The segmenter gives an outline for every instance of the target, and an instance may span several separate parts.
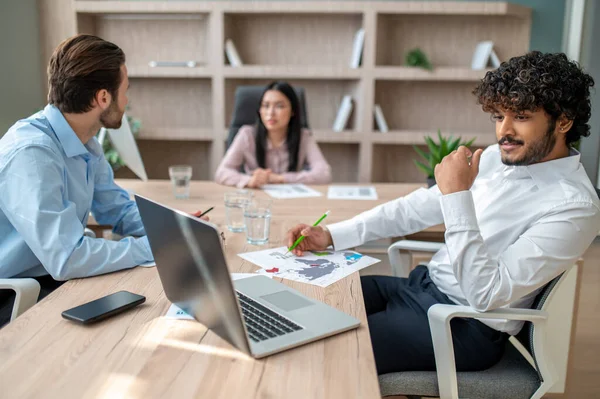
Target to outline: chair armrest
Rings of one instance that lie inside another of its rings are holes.
[[[12,278],[8,279],[0,279],[0,289],[9,289],[14,290],[16,294],[10,320],[12,321],[36,303],[40,292],[40,284],[34,278]]]
[[[394,276],[401,277],[408,277],[410,270],[410,259],[404,259],[400,251],[402,250],[428,252],[436,252],[441,249],[444,244],[442,243],[411,240],[401,240],[394,243],[388,247],[388,255]]]
[[[467,306],[441,304],[437,304],[428,309],[428,316],[434,349],[440,399],[452,398],[458,399],[458,389],[454,351],[450,323],[451,319],[455,317],[482,319],[503,319],[529,321],[535,324],[538,329],[543,330],[548,316],[547,312],[541,310],[508,308],[496,309],[485,312],[479,312]],[[540,373],[552,379],[553,371],[547,369],[545,361],[540,361]],[[544,336],[541,330],[540,338]],[[546,381],[551,385],[551,381]]]
[[[90,228],[86,227],[85,229],[84,227],[84,236],[86,236],[92,238],[96,238],[96,233]]]

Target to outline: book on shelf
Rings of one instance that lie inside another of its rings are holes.
[[[227,58],[231,66],[236,67],[242,66],[243,64],[235,46],[232,40],[231,39],[227,39],[225,43],[225,50]]]
[[[360,28],[356,33],[354,38],[352,54],[350,62],[350,68],[356,68],[360,67],[363,48],[364,46],[365,32],[363,28]]]
[[[352,101],[352,97],[349,95],[345,95],[343,98],[337,113],[332,129],[336,132],[340,132],[344,130],[348,122],[348,120],[352,111],[353,106]]]
[[[382,110],[379,104],[375,104],[374,110],[375,118],[378,129],[381,133],[386,133],[389,131],[388,126],[386,121]]]
[[[492,67],[497,68],[499,67],[501,62],[499,58],[494,50],[494,43],[491,41],[483,41],[478,43],[473,54],[471,65],[471,69],[476,70],[484,70],[490,63]]]

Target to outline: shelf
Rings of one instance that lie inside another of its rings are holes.
[[[409,145],[425,145],[425,136],[429,136],[435,139],[436,141],[437,133],[432,131],[419,131],[398,130],[385,133],[372,133],[370,137],[372,142],[375,144],[386,144]],[[455,138],[461,137],[465,141],[475,139],[473,145],[479,147],[488,146],[497,142],[496,138],[493,132],[486,133],[464,132],[448,132],[443,135],[448,136],[452,135]]]
[[[213,76],[212,69],[206,67],[198,67],[194,68],[184,67],[161,67],[139,66],[131,66],[127,65],[129,78],[209,78]]]
[[[375,67],[374,75],[375,79],[386,80],[411,80],[434,81],[478,81],[484,77],[485,73],[492,69],[478,70],[473,70],[469,68],[461,67],[443,67],[435,68],[431,71],[420,68],[412,67],[396,67],[392,66],[388,67],[383,66]]]
[[[80,13],[102,14],[117,13],[207,13],[214,9],[212,2],[170,2],[148,1],[112,1],[100,0],[94,1],[76,0],[74,3],[75,12]]]
[[[376,8],[380,13],[399,14],[436,15],[473,15],[496,16],[504,16],[527,17],[531,15],[531,9],[526,7],[506,2],[499,2],[481,1],[477,2],[451,1],[405,1],[401,2],[377,2]]]
[[[361,143],[364,135],[360,133],[349,131],[336,132],[332,130],[324,129],[313,129],[312,132],[315,138],[318,143]]]
[[[399,14],[459,15],[483,15],[527,17],[531,14],[531,9],[506,2],[449,2],[435,1],[429,2],[415,1],[397,2],[375,1],[352,2],[344,1],[301,1],[297,2],[283,1],[254,1],[250,3],[243,1],[178,1],[168,2],[146,1],[86,1],[78,0],[74,2],[76,12],[83,13],[137,12],[146,13],[191,12],[209,12],[213,10],[225,10],[229,12],[258,13],[262,12],[281,13],[336,13],[340,14],[362,12],[375,9],[379,12]]]
[[[225,78],[266,78],[273,79],[277,78],[286,79],[360,79],[361,70],[342,66],[306,66],[284,65],[280,66],[270,65],[252,65],[238,67],[224,66],[223,71]]]
[[[144,140],[158,140],[181,141],[213,141],[213,129],[209,128],[164,128],[162,127],[150,128],[142,127],[138,138]]]

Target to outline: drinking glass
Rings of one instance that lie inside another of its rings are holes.
[[[266,244],[269,240],[272,201],[267,199],[255,199],[244,209],[244,215],[246,230],[246,238],[248,243],[254,245],[261,245]]]
[[[175,198],[180,199],[185,199],[189,198],[190,190],[190,182],[192,175],[192,167],[188,165],[174,165],[169,167],[169,174],[172,184]]]
[[[226,193],[224,197],[226,224],[227,228],[232,232],[241,232],[245,231],[244,210],[249,204],[252,198],[252,192],[245,190],[238,190],[238,191]]]

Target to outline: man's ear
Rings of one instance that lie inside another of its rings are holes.
[[[102,111],[106,110],[110,105],[112,100],[112,96],[106,89],[102,89],[97,91],[95,96],[94,99],[95,102]]]
[[[557,128],[559,133],[564,134],[570,130],[573,125],[573,120],[568,120],[564,114],[558,118],[557,123]]]

